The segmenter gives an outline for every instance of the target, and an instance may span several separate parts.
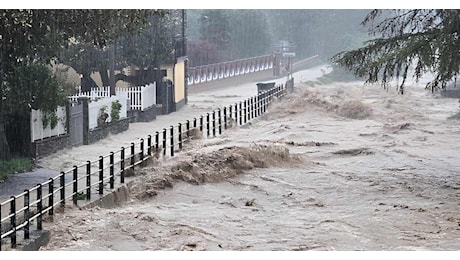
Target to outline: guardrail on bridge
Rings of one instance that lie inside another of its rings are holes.
[[[189,86],[193,85],[236,76],[257,72],[267,70],[273,69],[274,63],[273,59],[273,55],[266,55],[262,56],[226,62],[188,68],[188,78],[187,76]]]

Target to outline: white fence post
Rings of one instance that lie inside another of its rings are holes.
[[[141,109],[142,111],[156,104],[156,82],[155,82],[141,88]]]
[[[127,110],[144,110],[156,104],[156,82],[155,82],[145,86],[138,86],[126,88],[116,88],[116,96],[122,105],[122,108],[125,118]],[[79,97],[88,97],[92,102],[89,103],[90,124],[90,129],[97,127],[97,118],[99,115],[100,110],[105,104],[110,112],[112,98],[110,102],[105,99],[110,98],[110,87],[105,87],[101,89],[93,89],[89,92],[80,92],[68,98],[72,101],[77,101]]]
[[[90,91],[86,92],[81,92],[81,87],[78,89],[80,89],[79,92],[69,97],[69,99],[71,102],[75,102],[77,101],[79,97],[87,97],[92,101],[94,101],[100,98],[109,97],[110,97],[110,86],[104,86],[106,87],[98,88],[92,88]]]

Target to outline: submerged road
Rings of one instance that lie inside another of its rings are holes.
[[[181,110],[165,115],[158,115],[156,120],[149,122],[139,122],[131,123],[128,130],[122,133],[115,135],[111,135],[104,139],[92,144],[64,149],[56,153],[40,159],[36,161],[37,168],[30,172],[18,173],[11,175],[7,179],[0,183],[0,202],[4,201],[9,198],[48,180],[49,178],[56,177],[62,171],[66,171],[72,168],[72,166],[86,162],[88,160],[95,160],[101,155],[105,155],[120,148],[122,146],[129,146],[131,142],[137,141],[141,138],[145,138],[150,134],[168,127],[174,124],[193,118],[217,108],[215,103],[210,101],[210,99],[220,99],[219,106],[223,106],[235,103],[257,94],[257,83],[277,82],[276,84],[284,83],[288,78],[284,76],[276,79],[261,81],[253,80],[252,82],[250,77],[246,77],[247,83],[241,83],[241,79],[235,78],[214,81],[207,83],[204,87],[200,84],[190,86],[188,90],[188,104],[184,106]],[[314,79],[322,75],[328,68],[324,65],[297,72],[293,74],[295,83]]]

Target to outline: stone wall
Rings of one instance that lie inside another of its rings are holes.
[[[181,109],[185,106],[186,103],[186,99],[185,98],[175,104],[176,108],[176,112],[177,111]]]
[[[117,121],[116,122],[112,122],[106,125],[89,131],[87,139],[89,140],[84,140],[84,144],[91,144],[96,142],[107,137],[109,133],[112,134],[116,134],[120,133],[129,129],[129,123],[130,119],[129,118],[125,118]]]
[[[71,141],[69,133],[64,135],[58,136],[42,139],[44,140],[36,140],[35,142],[31,143],[31,156],[34,158],[38,159],[57,152],[62,149],[71,147]]]
[[[128,111],[128,117],[130,118],[130,122],[149,122],[155,120],[157,116],[158,110],[157,112],[158,109],[156,105],[154,105],[149,108],[143,111],[137,110],[132,110]]]

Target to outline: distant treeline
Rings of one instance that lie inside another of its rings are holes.
[[[301,59],[317,54],[326,59],[338,52],[362,46],[364,41],[370,38],[361,23],[370,10],[320,10],[316,9],[268,10],[258,10],[208,9],[204,10],[194,9],[187,11],[187,54],[189,58],[189,65],[194,66],[263,55],[272,52],[273,48],[280,40],[289,41],[295,44],[296,59]]]

